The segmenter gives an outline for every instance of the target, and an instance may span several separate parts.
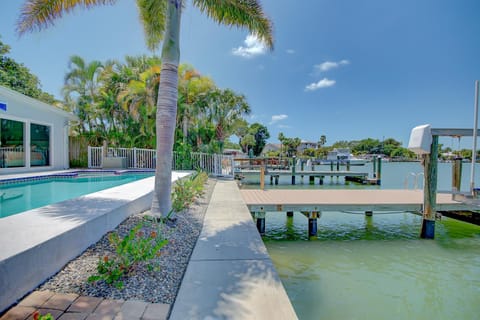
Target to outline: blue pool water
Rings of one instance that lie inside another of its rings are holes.
[[[81,173],[77,175],[69,177],[56,177],[40,180],[20,182],[9,184],[0,184],[0,218],[6,217],[15,214],[28,210],[59,202],[124,184],[149,177],[154,173],[129,173],[118,175],[111,173]]]

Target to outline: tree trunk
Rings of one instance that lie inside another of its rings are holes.
[[[162,50],[162,63],[157,104],[156,121],[156,132],[157,136],[156,144],[157,156],[156,161],[155,184],[151,210],[152,215],[159,217],[168,215],[172,209],[171,198],[172,162],[177,109],[178,89],[178,66],[180,54],[179,45],[180,24],[181,10],[181,0],[168,1],[167,10],[167,22]]]

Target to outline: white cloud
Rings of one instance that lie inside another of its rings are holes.
[[[340,66],[344,65],[348,65],[350,63],[349,60],[344,60],[346,59],[336,62],[330,61],[326,61],[318,65],[315,65],[314,68],[322,72],[325,72],[332,69],[337,68]]]
[[[232,53],[235,55],[240,56],[246,58],[250,58],[255,56],[264,54],[267,52],[267,48],[264,43],[259,40],[255,35],[248,35],[244,41],[245,45],[246,46],[241,46],[237,48],[232,49]]]
[[[331,86],[335,85],[336,81],[325,78],[323,78],[323,79],[315,83],[312,83],[306,86],[305,91],[314,91],[323,88],[331,87]]]
[[[272,115],[271,120],[269,124],[272,124],[282,120],[284,120],[288,118],[288,115],[282,114],[278,115]]]
[[[295,52],[296,51],[292,49],[288,49],[287,48],[286,53],[290,54],[294,54]]]
[[[289,125],[279,124],[278,126],[277,124],[277,128],[283,129],[287,129],[292,127]]]

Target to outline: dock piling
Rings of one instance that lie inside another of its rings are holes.
[[[265,167],[261,167],[260,170],[260,186],[261,190],[264,190],[265,188]]]
[[[452,188],[454,192],[459,192],[460,190],[461,183],[462,169],[462,158],[458,157],[457,156],[454,160],[452,170]]]
[[[257,229],[261,236],[265,234],[265,216],[266,216],[265,212],[255,212],[256,223]]]
[[[292,185],[295,185],[296,171],[295,157],[293,158],[292,159],[292,178],[291,176]]]
[[[437,185],[438,150],[438,136],[434,135],[433,134],[430,154],[424,155],[424,172],[425,170],[424,179],[425,179],[424,186],[424,198],[423,219],[420,237],[427,239],[434,239],[435,231],[436,202],[437,194],[436,195]]]
[[[378,160],[377,171],[377,178],[376,176],[377,180],[376,181],[377,185],[381,185],[381,170],[382,158],[379,156],[378,155],[377,162]]]

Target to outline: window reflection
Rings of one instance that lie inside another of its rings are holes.
[[[0,119],[0,168],[15,167],[25,167],[24,141],[24,124],[23,122],[5,119]]]
[[[30,145],[31,149],[30,164],[32,166],[46,166],[50,165],[50,128],[51,127],[32,123],[30,127]]]

